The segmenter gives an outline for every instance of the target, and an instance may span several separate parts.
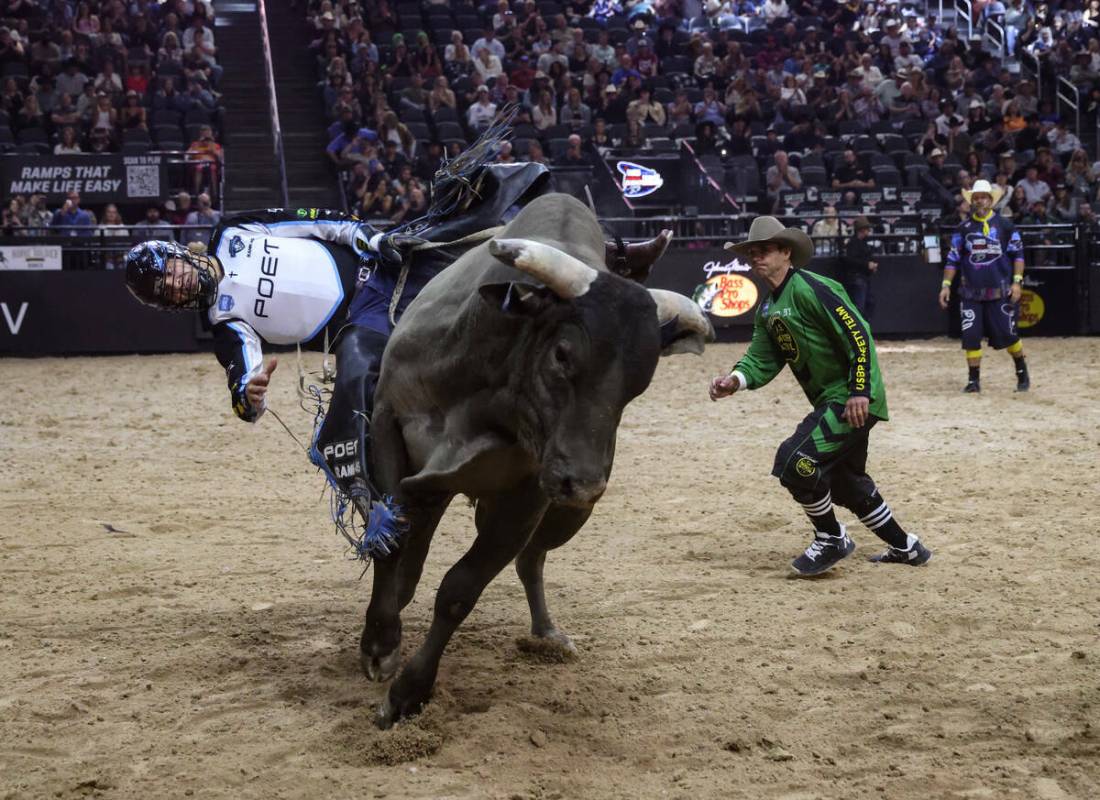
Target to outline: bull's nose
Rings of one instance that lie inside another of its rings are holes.
[[[558,489],[559,501],[570,505],[589,506],[598,501],[606,489],[606,480],[600,479],[587,481],[574,478],[570,476],[566,476],[561,479]]]

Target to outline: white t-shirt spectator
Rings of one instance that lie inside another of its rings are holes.
[[[476,60],[480,51],[487,47],[496,56],[502,60],[505,55],[505,49],[502,43],[494,37],[490,42],[484,37],[477,39],[471,49],[471,56]]]
[[[215,48],[214,34],[210,28],[204,26],[198,31],[192,26],[183,31],[182,46],[185,51],[190,51],[195,48],[196,42],[202,45],[200,55],[201,59],[212,66],[217,62],[212,54]]]
[[[613,46],[609,44],[605,45],[594,44],[590,44],[587,49],[590,57],[594,58],[604,66],[611,68],[616,64],[616,54]]]
[[[1038,201],[1046,201],[1051,195],[1051,190],[1048,184],[1040,179],[1033,182],[1025,178],[1016,185],[1023,188],[1028,206]]]
[[[490,55],[486,61],[483,57],[476,58],[474,62],[475,69],[483,82],[488,83],[490,79],[502,74],[503,70],[500,58],[495,55]]]
[[[766,20],[770,23],[776,20],[786,18],[790,16],[790,11],[785,0],[768,0],[763,4],[762,13]]]
[[[923,66],[923,61],[919,56],[912,52],[907,55],[901,55],[899,54],[894,57],[894,68],[896,73],[904,73],[914,69],[920,70]]]
[[[472,104],[467,111],[467,121],[471,128],[478,129],[489,125],[496,116],[497,105],[487,100],[484,102],[479,101]]]

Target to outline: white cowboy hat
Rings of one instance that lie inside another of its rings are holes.
[[[962,190],[961,193],[966,202],[970,204],[972,195],[984,193],[990,195],[992,199],[992,205],[996,205],[998,201],[1002,198],[1004,191],[1000,186],[990,184],[988,180],[981,179],[974,182],[970,191]]]
[[[806,266],[814,255],[814,245],[809,236],[801,230],[794,228],[787,228],[773,216],[759,216],[751,224],[747,240],[739,243],[727,242],[724,247],[742,258],[748,258],[748,249],[751,244],[762,242],[774,242],[790,248],[792,265],[797,268]]]

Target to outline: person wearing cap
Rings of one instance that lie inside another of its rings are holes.
[[[477,100],[472,103],[467,111],[467,121],[472,129],[479,130],[489,125],[496,116],[497,106],[490,101],[488,86],[482,84],[477,87]]]
[[[945,265],[939,298],[940,308],[947,309],[954,277],[959,274],[960,317],[962,325],[962,347],[965,351],[969,374],[964,393],[981,392],[980,375],[982,339],[986,338],[994,349],[1007,349],[1014,361],[1018,392],[1028,391],[1030,384],[1029,375],[1017,324],[1025,264],[1021,237],[1010,221],[992,210],[1001,197],[1002,190],[985,180],[977,180],[970,191],[962,191],[963,198],[971,205],[970,218],[961,224],[953,235]]]
[[[753,221],[746,241],[725,247],[750,265],[753,274],[770,293],[763,297],[756,310],[752,340],[746,352],[729,373],[712,378],[709,391],[712,401],[764,386],[779,374],[787,363],[814,409],[778,448],[772,471],[810,519],[815,534],[811,544],[790,563],[796,575],[808,577],[828,571],[855,550],[855,544],[834,512],[833,502],[851,510],[871,530],[888,544],[887,550],[870,558],[875,563],[922,565],[933,555],[915,536],[903,530],[866,470],[870,428],[888,419],[887,400],[870,328],[839,283],[804,269],[813,257],[813,241],[799,229],[785,227],[775,217],[761,216]]]
[[[853,234],[847,241],[840,260],[841,282],[850,297],[864,319],[869,321],[873,316],[875,301],[871,286],[871,280],[879,267],[875,253],[868,240],[874,227],[865,216],[860,216],[853,223]]]

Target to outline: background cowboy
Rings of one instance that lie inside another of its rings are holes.
[[[962,342],[969,370],[968,381],[963,391],[969,393],[980,392],[981,343],[984,336],[994,349],[1007,349],[1014,361],[1017,382],[1016,391],[1027,391],[1030,386],[1029,374],[1017,326],[1021,288],[1025,266],[1021,237],[1010,222],[992,210],[1004,191],[986,180],[977,180],[970,191],[961,192],[971,207],[970,218],[962,222],[953,235],[945,266],[939,300],[941,308],[947,309],[950,298],[950,288],[957,272],[961,272],[959,289]]]
[[[813,576],[824,572],[852,553],[856,546],[834,514],[833,502],[852,510],[867,527],[890,545],[886,551],[871,558],[871,562],[923,565],[933,554],[899,525],[865,469],[870,429],[877,421],[888,419],[886,397],[869,326],[839,283],[803,269],[813,256],[812,240],[800,230],[785,228],[772,216],[756,218],[744,243],[725,245],[750,264],[753,273],[773,290],[757,308],[751,345],[729,374],[713,378],[709,394],[713,401],[744,389],[756,389],[770,382],[787,363],[814,408],[777,451],[772,472],[802,507],[814,526],[814,540],[790,565],[798,576]]]

